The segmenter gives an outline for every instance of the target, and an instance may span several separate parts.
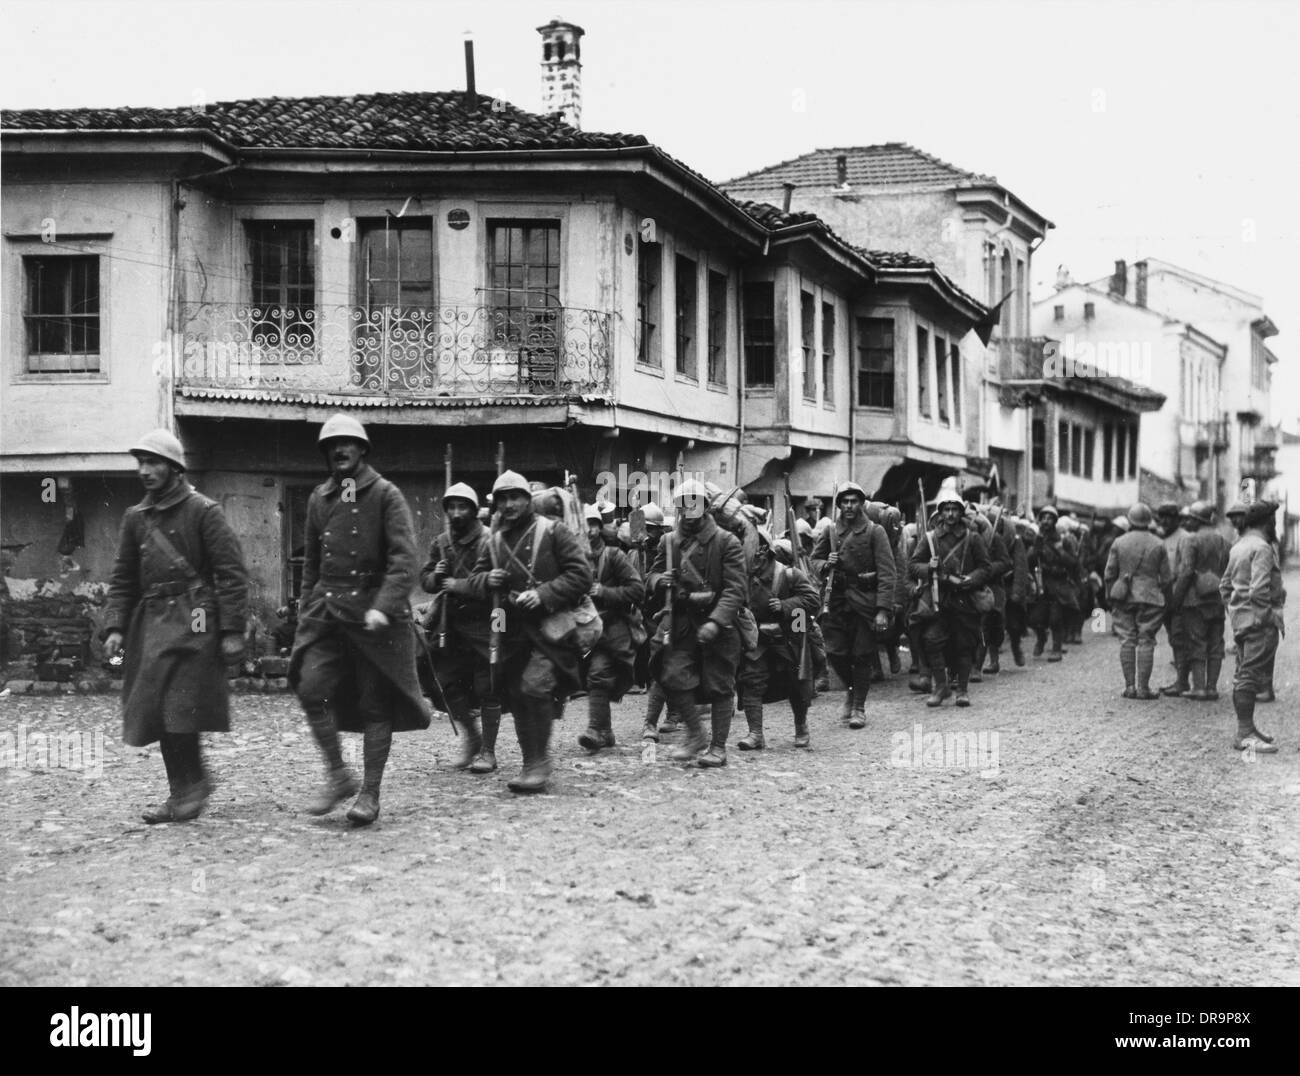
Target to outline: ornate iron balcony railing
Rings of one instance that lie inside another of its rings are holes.
[[[524,309],[483,307],[368,307],[322,305],[298,308],[216,303],[183,304],[182,353],[177,357],[175,375],[177,385],[405,397],[579,394],[600,394],[610,390],[612,316],[604,312],[572,308]]]

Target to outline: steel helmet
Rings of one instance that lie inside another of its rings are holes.
[[[1176,516],[1180,514],[1181,510],[1179,505],[1174,502],[1167,502],[1160,505],[1156,510],[1156,516]]]
[[[711,504],[713,497],[703,484],[694,480],[684,480],[674,491],[672,497],[674,504],[686,501],[707,506]]]
[[[936,510],[949,503],[955,504],[962,508],[964,513],[966,501],[954,488],[949,487],[940,490],[935,499],[934,504]]]
[[[479,503],[476,492],[467,483],[455,483],[447,489],[442,498],[444,504],[451,499],[461,499],[470,502],[477,510]]]
[[[318,445],[322,445],[329,440],[337,438],[348,438],[358,440],[368,448],[372,447],[363,425],[353,417],[343,414],[336,414],[327,420],[321,427],[318,437]]]
[[[159,428],[149,432],[138,439],[128,452],[138,457],[143,453],[159,457],[179,467],[182,471],[186,470],[185,452],[180,440],[168,430]]]
[[[1244,502],[1238,501],[1228,508],[1225,515],[1230,518],[1235,515],[1246,515],[1249,510],[1250,506]]]
[[[753,528],[760,544],[764,545],[768,547],[772,547],[774,540],[770,531],[766,527],[760,526]]]
[[[1207,502],[1198,500],[1194,502],[1187,508],[1186,513],[1190,518],[1196,519],[1204,524],[1208,524],[1212,523],[1213,517],[1213,507]]]
[[[497,477],[492,487],[491,494],[494,500],[499,493],[508,492],[519,492],[531,496],[532,492],[527,479],[519,473],[507,470]]]
[[[1114,526],[1122,531],[1127,532],[1131,526],[1128,516],[1122,515],[1114,518],[1110,521]]]
[[[805,518],[798,518],[795,522],[795,531],[800,537],[807,536],[811,537],[814,533],[812,525]]]
[[[843,496],[848,493],[854,493],[860,498],[864,505],[868,502],[868,498],[863,487],[856,483],[851,481],[847,481],[841,484],[835,495],[835,506],[838,507]]]
[[[1054,521],[1060,518],[1059,510],[1053,505],[1048,504],[1040,507],[1037,511],[1036,515],[1039,520],[1045,515],[1051,515]]]
[[[599,506],[595,505],[585,505],[583,509],[583,517],[585,522],[589,523],[594,522],[598,524],[603,524],[604,520]]]
[[[642,510],[645,524],[663,526],[665,521],[664,512],[657,504],[651,502],[646,504]]]
[[[794,559],[793,548],[788,538],[782,538],[776,540],[773,544],[774,555],[785,564],[790,565],[794,564]]]
[[[625,546],[630,546],[632,542],[630,522],[625,521],[619,524],[616,534],[618,542]]]
[[[1142,502],[1135,504],[1128,510],[1127,519],[1131,526],[1141,529],[1149,528],[1153,520],[1153,515],[1149,507]]]

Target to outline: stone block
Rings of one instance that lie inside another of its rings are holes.
[[[34,681],[26,680],[10,680],[3,686],[13,695],[22,695],[29,694]]]
[[[39,680],[31,684],[29,694],[34,695],[45,695],[50,696],[60,694],[62,685],[57,682]]]

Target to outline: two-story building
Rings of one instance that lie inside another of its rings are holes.
[[[962,450],[968,467],[987,474],[995,468],[1005,501],[1022,506],[1030,495],[1031,416],[1025,408],[1006,407],[1007,394],[1001,393],[1000,372],[1029,347],[1032,255],[1053,225],[993,177],[967,171],[901,142],[880,145],[820,149],[724,182],[721,187],[739,198],[786,203],[796,210],[812,212],[849,242],[863,248],[903,251],[929,265],[963,293],[998,313],[987,345],[973,333],[961,339]],[[936,450],[947,451],[950,438],[944,436],[933,445]]]
[[[1057,339],[1064,373],[1081,378],[1125,379],[1165,393],[1163,406],[1142,415],[1138,451],[1139,481],[1137,496],[1149,504],[1204,499],[1224,509],[1230,424],[1222,405],[1224,363],[1229,349],[1196,326],[1141,305],[1126,296],[1128,267],[1121,260],[1103,285],[1074,283],[1063,277],[1054,293],[1034,305],[1034,332]]]

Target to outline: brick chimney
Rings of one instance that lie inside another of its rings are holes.
[[[1135,284],[1135,303],[1141,307],[1147,307],[1147,289],[1148,267],[1147,262],[1143,260],[1135,264],[1136,279]]]
[[[1127,297],[1128,280],[1127,275],[1127,265],[1125,260],[1116,260],[1114,271],[1110,283],[1109,291],[1113,295],[1123,298]]]
[[[847,155],[841,154],[836,156],[836,166],[837,186],[841,189],[846,189],[848,186],[848,180]]]
[[[564,121],[575,128],[580,127],[581,109],[581,79],[580,40],[585,31],[579,26],[556,19],[537,29],[543,40],[541,87],[541,111],[545,114],[560,113]]]

